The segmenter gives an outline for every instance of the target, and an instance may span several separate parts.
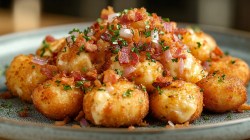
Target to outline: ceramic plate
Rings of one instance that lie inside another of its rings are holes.
[[[67,126],[59,127],[53,125],[53,121],[49,120],[37,112],[32,105],[23,103],[19,99],[15,98],[6,100],[0,99],[0,137],[10,139],[69,139],[73,140],[77,139],[88,140],[93,139],[116,140],[118,139],[123,140],[127,139],[132,140],[149,140],[153,139],[157,140],[166,139],[243,139],[250,138],[250,112],[238,113],[213,114],[204,112],[201,117],[188,127],[186,128],[176,128],[170,129],[165,127],[166,124],[151,123],[149,127],[137,127],[133,130],[129,130],[128,128],[101,128],[97,127],[75,128],[71,128],[72,124],[68,124]],[[90,25],[90,23],[84,23],[80,24],[75,24],[62,26],[52,27],[30,32],[17,33],[3,36],[0,37],[0,93],[6,90],[5,84],[4,71],[5,67],[10,63],[14,56],[21,54],[25,54],[34,53],[42,41],[45,36],[49,34],[54,36],[57,38],[62,37],[67,35],[68,31],[76,27],[76,28],[83,29]],[[243,59],[250,65],[250,35],[247,33],[225,29],[206,26],[201,26],[202,29],[213,36],[219,45],[223,50],[228,52],[232,55]],[[30,108],[29,117],[22,118],[18,116],[18,111],[22,109],[25,105]],[[248,91],[250,94],[250,89],[248,86]]]

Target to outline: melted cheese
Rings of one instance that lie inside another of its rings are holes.
[[[96,125],[98,125],[102,122],[100,122],[102,119],[103,115],[103,111],[107,105],[108,101],[111,97],[108,91],[104,90],[106,91],[97,91],[94,96],[95,96],[94,99],[93,106],[92,104],[91,110],[92,116],[94,121]]]

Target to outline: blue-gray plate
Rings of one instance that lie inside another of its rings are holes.
[[[54,122],[46,118],[36,111],[32,105],[23,103],[18,99],[16,98],[12,99],[0,99],[0,138],[13,139],[57,139],[76,140],[80,139],[85,140],[93,140],[97,139],[112,140],[149,140],[153,139],[157,140],[176,139],[182,140],[183,139],[245,139],[250,138],[250,110],[243,113],[236,113],[230,112],[222,114],[214,114],[206,112],[202,113],[202,116],[188,127],[180,128],[165,128],[166,124],[156,123],[152,123],[147,127],[137,127],[133,130],[129,130],[128,128],[108,128],[94,127],[72,128],[70,123],[69,125],[59,127],[54,125]],[[82,23],[80,24],[75,24],[51,27],[29,32],[24,32],[1,36],[0,39],[0,92],[4,92],[6,90],[4,73],[5,68],[16,55],[34,53],[46,35],[50,34],[57,38],[67,36],[67,32],[75,28],[83,29],[90,25],[90,23]],[[221,28],[208,26],[200,26],[204,31],[212,35],[223,50],[228,52],[232,55],[241,58],[250,64],[250,34],[243,32]],[[18,113],[24,106],[28,106],[30,108],[28,117],[19,117]],[[250,89],[248,86],[248,93],[250,93]]]

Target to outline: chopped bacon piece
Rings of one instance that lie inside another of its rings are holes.
[[[128,64],[130,62],[129,53],[130,51],[128,47],[123,47],[119,53],[118,54],[118,59],[121,65],[122,64]]]
[[[155,87],[160,87],[160,88],[169,86],[171,83],[172,82],[163,82],[165,83],[157,82],[153,82],[153,84],[151,84]]]
[[[182,53],[183,51],[183,49],[182,48],[178,48],[174,54],[173,55],[174,58],[179,58],[186,59],[186,54]]]
[[[213,51],[216,55],[221,56],[224,54],[222,50],[221,50],[217,45]]]
[[[97,45],[95,44],[91,44],[93,43],[86,42],[85,45],[85,50],[89,52],[93,52],[97,50]]]
[[[101,87],[102,85],[100,81],[99,80],[95,80],[94,83],[96,87]]]
[[[84,76],[82,75],[80,71],[72,71],[70,74],[70,76],[74,78],[74,82],[75,81],[85,80]]]
[[[48,42],[54,42],[55,40],[55,38],[53,36],[49,35],[48,35],[45,37],[45,41]]]
[[[105,41],[109,42],[111,39],[111,35],[107,33],[104,33],[99,37]]]
[[[50,79],[55,76],[58,72],[58,68],[56,66],[52,65],[44,65],[44,67],[43,65],[40,71],[40,72],[48,78]]]
[[[108,19],[108,15],[114,13],[114,11],[112,7],[108,6],[108,8],[107,9],[103,9],[101,12],[101,18],[104,19]]]
[[[163,88],[161,87],[166,87],[172,84],[172,80],[173,80],[171,76],[167,77],[157,77],[156,81],[152,84],[154,87],[158,87]]]
[[[119,78],[115,72],[115,71],[112,70],[108,70],[104,72],[104,76],[103,81],[105,83],[112,83],[113,84],[117,82],[118,78]]]
[[[97,70],[95,69],[93,70],[91,70],[86,73],[86,79],[91,80],[93,80],[97,79],[98,74],[97,76]]]
[[[135,21],[139,21],[143,19],[143,17],[141,13],[140,12],[136,12],[135,15]]]
[[[28,113],[29,109],[26,105],[22,110],[18,112],[18,115],[21,117],[28,117],[29,115],[29,111]]]
[[[130,56],[130,64],[132,65],[136,65],[139,61],[139,56],[135,53],[131,53]]]
[[[67,78],[69,77],[62,77],[61,79],[62,83],[65,83],[71,85],[74,83],[74,78],[73,77]]]
[[[55,121],[55,126],[63,126],[67,124],[70,120],[70,119],[71,118],[67,117],[62,121]]]
[[[130,18],[129,20],[128,15],[123,15],[120,19],[121,24],[128,24],[130,22]]]
[[[89,87],[91,86],[91,81],[86,81],[85,83],[84,81],[83,87],[86,87],[84,88]]]
[[[0,93],[0,99],[11,99],[13,96],[10,91],[4,91],[6,92]]]

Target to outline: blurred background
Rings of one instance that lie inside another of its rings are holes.
[[[114,7],[115,11],[120,11],[126,8],[141,7],[147,8],[149,12],[154,12],[163,17],[167,17],[178,22],[185,22],[199,24],[205,24],[237,29],[246,31],[250,31],[250,0],[0,0],[0,35],[15,32],[35,29],[48,26],[82,22],[93,21],[98,18],[101,10],[109,5]]]

